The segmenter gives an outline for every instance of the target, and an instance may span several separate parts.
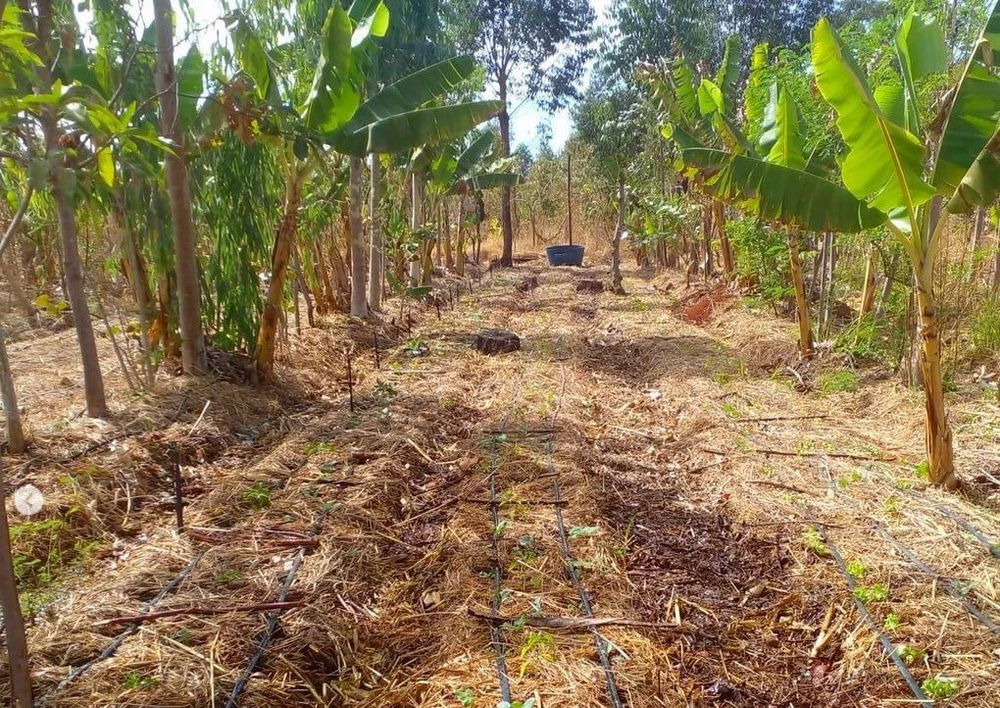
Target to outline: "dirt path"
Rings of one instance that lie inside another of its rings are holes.
[[[885,382],[865,382],[859,391],[822,395],[795,391],[795,376],[771,376],[777,362],[793,347],[788,325],[719,304],[703,327],[679,319],[675,299],[637,276],[627,279],[628,298],[575,293],[574,281],[588,273],[528,268],[486,283],[439,318],[428,312],[409,343],[383,355],[383,370],[371,371],[370,350],[359,348],[357,410],[349,412],[342,387],[284,414],[254,413],[271,424],[244,456],[225,454],[192,469],[202,492],[192,499],[186,518],[202,535],[172,533],[169,506],[158,511],[159,528],[135,540],[32,628],[38,675],[53,705],[223,706],[258,648],[268,617],[259,612],[173,617],[141,625],[115,654],[56,692],[54,686],[122,629],[94,623],[138,610],[196,557],[198,561],[158,608],[229,606],[273,601],[291,573],[287,599],[303,604],[285,613],[261,662],[247,681],[239,705],[492,706],[508,698],[541,706],[681,705],[784,706],[881,705],[914,697],[879,643],[879,632],[913,648],[908,666],[918,682],[941,675],[955,679],[961,706],[989,705],[997,690],[997,635],[892,544],[890,536],[945,578],[957,578],[965,596],[990,621],[1000,621],[999,560],[943,512],[965,519],[989,539],[1000,539],[1000,524],[987,494],[971,499],[923,491],[913,470],[920,448],[917,399]],[[488,359],[470,350],[470,339],[483,327],[508,327],[523,336],[522,352]],[[963,409],[965,451],[997,445],[986,433],[1000,416],[974,401]],[[840,556],[857,578],[874,625],[861,617],[836,558]],[[526,270],[536,270],[542,286],[524,295],[513,289]],[[624,621],[580,626],[589,611],[596,619]]]

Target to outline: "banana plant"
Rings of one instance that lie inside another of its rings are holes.
[[[252,79],[258,100],[271,111],[271,125],[280,142],[279,151],[286,183],[284,208],[275,242],[270,279],[254,355],[256,377],[266,379],[273,376],[274,349],[285,278],[293,245],[304,182],[336,152],[348,156],[350,173],[350,225],[352,249],[352,315],[367,315],[367,276],[364,265],[360,183],[364,157],[369,154],[402,151],[427,142],[455,137],[499,113],[499,102],[472,102],[453,105],[427,105],[448,93],[473,73],[475,66],[471,57],[456,57],[422,69],[362,100],[375,41],[387,33],[390,17],[385,4],[359,0],[347,11],[337,2],[328,10],[320,36],[320,51],[307,97],[297,112],[286,108],[297,91],[289,89],[287,97],[282,97],[278,70],[259,38],[242,18],[236,18],[232,31],[237,58],[245,75]]]
[[[438,156],[429,166],[429,193],[441,201],[445,218],[443,245],[448,268],[454,266],[458,275],[464,275],[465,255],[465,231],[464,206],[469,195],[505,186],[516,186],[521,180],[513,159],[498,157],[496,137],[492,132],[484,132],[470,141],[464,148],[458,144],[448,144],[441,148]],[[458,196],[460,201],[458,238],[452,249],[450,223],[448,223],[448,197]]]
[[[732,150],[739,152],[752,152],[752,148],[740,129],[735,118],[738,103],[737,90],[741,49],[740,39],[734,35],[726,38],[723,58],[715,76],[697,78],[694,71],[684,57],[680,56],[660,68],[646,65],[639,72],[651,87],[653,96],[661,111],[662,135],[673,142],[679,150],[698,147]],[[732,277],[735,272],[735,256],[725,228],[725,209],[719,199],[711,199],[703,206],[702,225],[705,244],[705,278],[712,270],[712,243],[713,236],[718,237],[725,276]]]
[[[933,283],[934,267],[951,215],[971,213],[975,208],[993,205],[1000,190],[1000,76],[996,60],[1000,49],[1000,1],[991,4],[985,25],[954,86],[945,96],[935,121],[923,127],[919,119],[917,83],[928,75],[948,70],[948,54],[941,29],[933,18],[910,9],[894,38],[903,87],[872,87],[828,19],[823,19],[814,27],[812,57],[818,91],[837,114],[837,127],[848,149],[840,168],[847,190],[887,217],[888,230],[903,246],[911,262],[919,311],[919,326],[923,352],[921,367],[925,397],[927,460],[931,482],[953,489],[958,484],[954,467],[952,435],[944,402],[941,363],[941,340]]]

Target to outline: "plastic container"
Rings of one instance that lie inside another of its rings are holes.
[[[585,249],[583,245],[556,245],[545,248],[549,266],[582,266]]]

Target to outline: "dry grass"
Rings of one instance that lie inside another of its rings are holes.
[[[398,346],[406,332],[382,329],[383,370],[373,371],[371,326],[331,320],[294,338],[281,363],[290,373],[281,386],[256,390],[239,383],[170,381],[147,401],[114,398],[120,416],[104,434],[140,430],[111,449],[107,443],[67,461],[95,435],[80,422],[53,431],[36,421],[37,451],[15,464],[15,478],[43,488],[49,516],[74,518],[74,534],[101,541],[34,620],[29,636],[37,685],[52,706],[201,706],[223,701],[254,653],[267,616],[253,610],[210,616],[181,615],[144,624],[116,653],[58,692],[57,683],[122,629],[99,622],[137,612],[198,553],[206,552],[194,569],[156,609],[225,607],[273,601],[300,549],[276,542],[276,528],[311,538],[288,597],[304,604],[287,612],[240,705],[457,706],[468,695],[480,706],[497,703],[499,683],[488,625],[468,612],[489,610],[494,566],[504,572],[502,615],[580,617],[579,599],[566,574],[556,528],[553,484],[541,435],[493,433],[555,426],[554,453],[570,546],[597,616],[678,625],[604,627],[622,699],[630,706],[727,705],[882,705],[911,697],[871,629],[861,620],[838,569],[809,529],[820,521],[866,587],[885,582],[889,599],[869,604],[877,621],[899,616],[890,638],[925,653],[911,667],[918,680],[944,674],[958,681],[957,706],[987,706],[996,692],[996,636],[969,619],[962,606],[879,535],[880,523],[938,573],[972,587],[967,598],[1000,619],[997,560],[939,511],[946,508],[1000,540],[994,485],[975,480],[966,496],[926,490],[913,469],[921,457],[920,398],[888,381],[861,380],[856,391],[821,393],[818,381],[845,364],[832,356],[799,373],[810,391],[795,390],[793,324],[749,313],[721,291],[711,294],[711,315],[696,326],[678,317],[678,298],[661,294],[645,279],[629,277],[627,297],[575,294],[573,280],[594,273],[546,270],[534,262],[542,287],[527,295],[513,291],[524,269],[488,280],[456,310],[418,312],[416,335],[429,347],[427,356],[410,357]],[[515,625],[501,627],[513,696],[548,706],[608,705],[604,676],[589,634]],[[955,399],[960,466],[997,476],[996,409],[969,394]],[[469,338],[483,327],[508,327],[524,338],[521,353],[487,359],[469,349]],[[169,468],[174,449],[180,450],[187,487],[189,534],[173,531]],[[348,411],[342,349],[353,342],[357,411]],[[496,469],[501,528],[490,522],[488,474]],[[213,401],[192,433],[207,398]]]

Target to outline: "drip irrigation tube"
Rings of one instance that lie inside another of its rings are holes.
[[[135,623],[130,625],[121,632],[95,657],[75,669],[57,685],[54,694],[59,692],[95,665],[113,656],[127,638],[133,635],[140,629],[141,623]],[[163,587],[159,593],[142,607],[139,614],[145,615],[151,612],[159,602],[176,589],[180,584],[194,569],[207,552],[207,548],[196,554],[180,572]]]
[[[561,551],[566,572],[579,596],[581,606],[587,618],[594,618],[588,592],[581,582],[577,568],[568,544],[568,537],[562,513],[561,503],[557,503],[555,509]],[[591,628],[591,635],[604,672],[610,704],[615,708],[622,708],[623,704],[619,695],[614,673],[608,653],[608,643],[596,628]],[[554,464],[552,439],[546,440],[546,454],[549,474],[553,476],[553,497],[558,502],[562,500],[558,473]]]

